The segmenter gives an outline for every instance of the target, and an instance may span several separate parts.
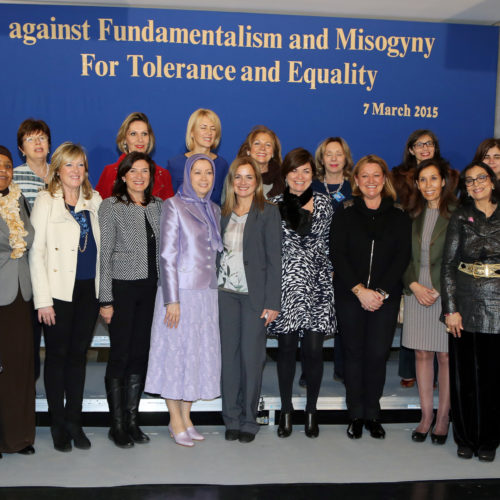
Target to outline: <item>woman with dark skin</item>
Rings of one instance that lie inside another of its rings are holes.
[[[19,187],[13,181],[13,165],[11,153],[6,147],[0,145],[0,284],[0,322],[1,326],[0,345],[0,452],[17,453],[28,455],[35,453],[33,446],[35,437],[35,387],[33,373],[33,340],[31,314],[33,308],[32,299],[32,291],[28,261],[28,252],[33,242],[34,230],[30,222],[28,204]]]

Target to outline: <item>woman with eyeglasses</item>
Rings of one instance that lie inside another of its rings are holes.
[[[28,209],[31,210],[38,192],[44,189],[48,181],[49,167],[47,160],[51,144],[51,134],[50,129],[44,121],[28,118],[21,123],[17,132],[17,142],[18,148],[22,155],[25,159],[25,163],[14,168],[13,173],[13,180],[20,188],[28,204]],[[39,379],[40,371],[40,348],[42,329],[42,325],[38,320],[37,315],[33,309],[32,314],[34,345],[34,372],[35,380]]]
[[[460,207],[450,218],[444,249],[441,274],[443,317],[449,333],[451,408],[454,436],[459,457],[469,459],[476,454],[480,461],[493,461],[500,441],[500,400],[497,393],[500,382],[500,365],[498,361],[500,352],[500,213],[499,205],[500,183],[492,169],[483,162],[473,162],[461,172],[461,190]]]
[[[441,156],[438,138],[431,130],[423,129],[418,129],[409,136],[406,143],[402,164],[392,169],[393,182],[399,201],[405,211],[412,213],[415,209],[419,192],[415,183],[415,172],[419,164],[423,161],[433,159],[438,166],[442,164],[449,169],[449,182],[450,188],[454,193],[458,184],[459,173],[450,167],[447,161]],[[400,385],[405,388],[413,387],[416,381],[415,360],[414,351],[401,346],[399,358],[399,374],[401,378]]]
[[[474,163],[481,162],[481,161],[488,165],[493,171],[498,179],[500,179],[500,138],[490,138],[486,139],[480,143],[476,151],[473,161]]]

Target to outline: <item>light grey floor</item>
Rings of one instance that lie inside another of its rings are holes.
[[[60,453],[53,449],[48,428],[38,428],[35,456],[7,455],[0,461],[0,486],[107,486],[131,484],[236,484],[293,483],[297,482],[320,483],[391,482],[442,479],[499,478],[500,474],[499,462],[481,463],[476,459],[468,460],[458,459],[452,438],[445,446],[432,445],[430,441],[418,444],[410,441],[411,426],[404,424],[386,425],[387,435],[385,440],[379,441],[372,438],[365,432],[361,440],[351,441],[346,437],[345,426],[323,425],[318,439],[307,439],[301,427],[295,425],[293,434],[288,439],[279,439],[272,427],[263,427],[252,444],[224,441],[223,427],[199,427],[207,439],[190,449],[175,445],[164,428],[145,428],[151,438],[151,443],[124,450],[115,447],[107,437],[107,428],[87,428],[93,449],[86,451],[74,450],[70,453]]]

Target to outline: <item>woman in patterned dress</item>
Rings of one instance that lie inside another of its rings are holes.
[[[434,358],[436,354],[439,365],[439,405],[435,425],[431,433],[432,443],[441,445],[446,442],[449,419],[450,400],[449,385],[448,338],[445,326],[438,320],[441,312],[440,287],[440,274],[444,242],[450,214],[455,197],[451,188],[449,168],[445,165],[430,159],[420,163],[415,172],[416,185],[418,189],[418,196],[414,210],[410,215],[414,220],[412,228],[412,258],[403,278],[405,289],[405,309],[402,345],[415,350],[416,362],[416,373],[422,413],[420,423],[411,435],[414,442],[424,442],[434,420],[433,403]]]
[[[276,320],[268,326],[268,334],[278,335],[278,357],[277,364],[281,403],[281,412],[278,430],[278,437],[288,437],[292,431],[292,390],[296,364],[295,358],[299,340],[304,351],[305,371],[307,375],[307,396],[305,432],[308,437],[317,437],[319,433],[316,412],[316,408],[323,372],[322,348],[325,335],[334,335],[336,327],[332,279],[332,268],[329,258],[329,232],[333,211],[329,198],[324,194],[313,192],[311,185],[315,170],[314,160],[310,152],[298,147],[287,154],[282,164],[282,176],[287,184],[285,192],[271,200],[278,203],[282,220],[282,262],[281,311]]]

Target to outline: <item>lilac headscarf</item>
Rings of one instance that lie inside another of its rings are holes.
[[[178,190],[178,194],[184,202],[195,204],[199,207],[206,220],[208,226],[211,245],[212,249],[220,252],[224,249],[213,205],[210,199],[214,186],[214,183],[207,194],[202,199],[197,195],[192,185],[190,177],[192,167],[197,160],[206,160],[211,164],[213,171],[213,177],[215,182],[215,165],[212,159],[206,155],[202,154],[192,154],[186,161],[184,171],[183,183]]]

